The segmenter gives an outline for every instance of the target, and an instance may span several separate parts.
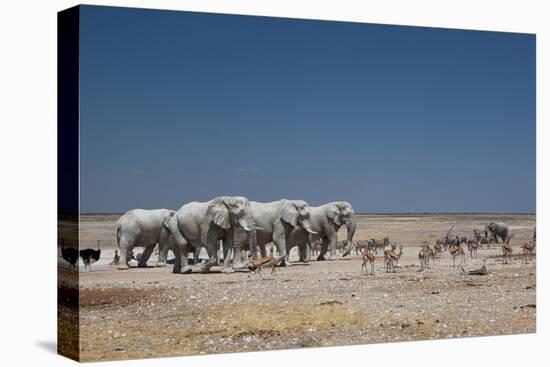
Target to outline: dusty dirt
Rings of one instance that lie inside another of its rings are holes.
[[[275,274],[239,272],[231,274],[171,274],[171,268],[136,268],[124,271],[105,266],[80,273],[80,360],[88,361],[309,347],[535,332],[536,316],[536,267],[534,259],[525,265],[517,256],[509,266],[502,263],[500,245],[493,245],[491,250],[479,250],[477,259],[467,256],[465,270],[480,267],[484,258],[490,274],[483,276],[468,276],[452,266],[452,259],[446,251],[436,262],[435,267],[421,272],[417,258],[420,241],[427,240],[433,242],[455,224],[455,232],[470,236],[473,228],[480,228],[491,220],[503,220],[509,224],[514,237],[512,243],[516,254],[520,254],[519,245],[530,239],[535,223],[535,215],[426,215],[380,216],[359,216],[356,240],[389,235],[391,240],[404,245],[404,254],[395,273],[386,273],[381,255],[376,258],[376,272],[373,276],[361,274],[361,260],[356,256],[340,260],[299,264],[276,270]],[[107,245],[116,217],[86,218],[81,239],[93,243],[100,239]]]

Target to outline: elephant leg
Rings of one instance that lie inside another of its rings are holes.
[[[132,250],[133,246],[123,235],[119,243],[120,253],[120,257],[119,264],[116,269],[124,270],[129,268],[129,265],[128,265],[130,257],[129,254]]]
[[[178,271],[184,274],[188,274],[192,272],[192,268],[189,264],[188,257],[188,253],[191,246],[192,248],[191,244],[186,244],[182,246],[179,246],[179,256],[175,256],[180,259],[175,264],[174,268],[174,272],[176,272],[176,264],[178,264],[180,270]]]
[[[232,267],[232,258],[231,253],[233,250],[233,240],[230,238],[233,236],[226,236],[223,241],[223,245],[224,260],[222,272],[226,273],[230,273],[235,271]],[[235,253],[239,252],[241,251],[237,251]]]
[[[232,268],[235,269],[242,269],[246,267],[247,262],[246,261],[248,252],[249,251],[238,246],[232,249],[233,256],[232,257]]]
[[[304,245],[298,245],[300,246],[296,246],[297,251],[299,260],[301,262],[303,261],[305,256],[304,251]],[[291,251],[292,250],[287,248],[287,253],[289,253],[289,255]]]
[[[216,251],[217,255],[217,259],[221,260],[225,259],[223,257],[223,246],[219,245],[216,247],[218,247]],[[209,256],[210,258],[210,255]]]
[[[139,260],[138,267],[147,267],[147,262],[151,256],[155,248],[156,244],[154,244],[152,245],[146,246]]]
[[[248,250],[244,249],[240,249],[240,263],[242,267],[246,267],[249,261],[248,254]]]
[[[156,264],[156,267],[165,267],[167,262],[167,258],[169,247],[167,244],[165,244],[161,247],[160,242],[159,245],[159,255],[158,260]]]
[[[196,265],[200,263],[200,253],[202,249],[203,248],[199,246],[194,249],[194,255],[193,264]]]
[[[337,239],[336,234],[335,234],[331,236],[329,241],[330,255],[329,259],[335,259],[337,256],[337,249],[336,247],[337,243]]]
[[[319,255],[317,259],[317,261],[325,261],[325,254],[327,253],[329,244],[329,239],[327,238],[323,238],[322,241],[321,245],[321,249]]]
[[[309,261],[311,257],[312,247],[311,235],[307,235],[306,240],[304,251],[304,259],[301,261],[306,262],[308,262]]]
[[[232,268],[235,269],[242,269],[246,267],[248,250],[239,247],[235,247],[232,249],[233,253]]]
[[[307,243],[300,248],[300,261],[305,263],[309,261],[310,255],[310,245]]]
[[[160,239],[158,244],[159,246],[159,253],[158,260],[156,266],[158,267],[162,267],[166,266],[167,261],[167,257],[169,249],[174,247],[173,241],[171,239],[169,234],[163,233]]]
[[[191,245],[181,236],[176,238],[176,241],[173,246],[173,250],[175,257],[174,265],[173,269],[173,273],[182,273],[186,274],[191,273],[192,269],[188,264],[188,252]]]
[[[273,234],[272,240],[278,250],[278,257],[283,259],[281,266],[290,266],[289,257],[289,252],[287,252],[287,236],[284,225],[278,225],[280,226],[275,226]]]
[[[261,257],[266,257],[267,255],[266,248],[265,244],[258,246],[260,247]]]
[[[248,258],[247,256],[248,252],[249,251],[242,247],[242,244],[237,244],[233,249],[233,268],[236,269],[240,269],[244,267],[245,267]]]
[[[187,257],[188,259],[188,252],[191,245],[183,236],[178,229],[177,229],[172,232],[174,242],[172,247],[175,257],[174,265],[173,269],[173,273],[191,273],[192,269],[189,267]]]
[[[220,240],[218,237],[219,234],[212,233],[214,234],[209,233],[207,237],[206,244],[206,248],[208,255],[208,261],[201,266],[201,272],[205,273],[209,272],[212,266],[217,266],[219,258],[218,253],[220,249]],[[223,241],[225,244],[226,238],[233,237],[233,233],[232,232],[229,234],[226,233]],[[224,256],[224,262],[226,259]],[[232,240],[231,243],[232,246]]]
[[[174,260],[173,273],[180,273],[181,271],[181,263],[180,248],[181,247],[176,244],[174,244],[172,250],[174,254],[175,258]]]

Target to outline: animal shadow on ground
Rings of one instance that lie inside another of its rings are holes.
[[[308,266],[312,265],[308,262],[296,262],[291,264],[292,267],[299,266]],[[278,267],[282,267],[280,266],[275,266]]]

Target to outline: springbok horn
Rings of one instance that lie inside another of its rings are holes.
[[[451,232],[454,227],[454,226],[453,224],[447,233],[445,237],[448,238],[448,236],[449,236]]]

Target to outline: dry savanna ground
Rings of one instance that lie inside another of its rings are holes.
[[[381,255],[376,258],[376,272],[373,276],[361,274],[361,259],[354,254],[346,259],[295,265],[277,269],[272,276],[269,271],[258,274],[246,272],[180,275],[171,273],[171,268],[137,268],[121,271],[107,265],[112,255],[114,216],[82,217],[81,241],[93,245],[100,239],[104,250],[102,261],[91,271],[81,272],[79,281],[80,301],[79,329],[80,335],[80,357],[81,361],[104,360],[326,346],[535,332],[536,310],[536,267],[534,259],[525,265],[519,257],[513,258],[510,266],[502,263],[500,245],[492,245],[492,249],[479,251],[477,260],[467,256],[465,270],[478,268],[484,259],[490,274],[483,276],[464,275],[459,268],[454,268],[449,254],[445,252],[432,268],[421,272],[417,257],[421,241],[427,240],[433,242],[455,224],[454,232],[471,236],[472,230],[494,220],[502,220],[508,223],[514,236],[512,242],[516,254],[520,254],[519,245],[531,239],[535,215],[362,215],[358,216],[357,240],[388,235],[391,240],[404,245],[404,253],[395,272],[386,274]],[[343,231],[339,237],[346,238]]]

